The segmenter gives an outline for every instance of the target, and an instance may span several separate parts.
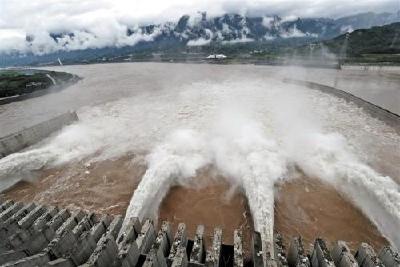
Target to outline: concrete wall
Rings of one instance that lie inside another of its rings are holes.
[[[327,93],[346,100],[351,102],[362,108],[364,111],[373,117],[378,119],[382,121],[393,128],[400,135],[400,116],[387,110],[369,102],[351,94],[342,90],[332,87],[312,82],[292,79],[284,79],[284,82],[305,86],[314,89]]]
[[[396,71],[396,72],[400,71],[400,66],[389,66],[371,65],[341,65],[341,69],[344,70],[357,70],[376,71],[389,71],[387,72]]]
[[[74,112],[68,112],[53,118],[49,120],[30,127],[4,137],[0,138],[0,158],[4,157],[10,154],[17,152],[38,142],[47,137],[52,133],[59,130],[66,125],[68,125],[78,120],[78,115]]]

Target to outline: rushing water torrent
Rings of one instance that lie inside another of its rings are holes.
[[[370,219],[393,245],[400,247],[397,231],[400,227],[399,154],[400,138],[395,131],[380,121],[371,117],[354,105],[343,100],[305,87],[285,84],[279,80],[284,74],[278,69],[243,66],[206,66],[147,64],[120,64],[117,75],[113,73],[115,65],[105,66],[69,67],[71,71],[86,77],[82,82],[62,92],[46,97],[78,109],[79,122],[66,128],[58,134],[29,150],[0,159],[0,180],[9,181],[2,189],[21,179],[28,179],[39,170],[88,159],[93,162],[115,158],[131,153],[146,154],[145,161],[147,168],[133,195],[126,213],[126,220],[133,216],[143,218],[157,216],[159,207],[171,188],[178,185],[184,187],[197,182],[199,170],[211,166],[224,177],[233,188],[241,188],[247,198],[256,230],[260,231],[264,240],[270,241],[274,230],[274,205],[275,185],[292,179],[289,173],[296,167],[310,177],[316,177],[331,185],[348,198]],[[6,116],[21,107],[15,102],[1,116]],[[27,106],[33,109],[34,104],[43,100],[31,99]],[[52,102],[48,110],[58,110]],[[82,99],[72,100],[82,93]]]

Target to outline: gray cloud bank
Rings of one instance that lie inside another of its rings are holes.
[[[226,13],[238,13],[244,15],[270,15],[312,17],[339,17],[369,11],[379,12],[396,10],[400,7],[398,0],[365,0],[359,1],[331,0],[306,0],[302,1],[288,0],[246,0],[238,1],[216,0],[197,0],[193,1],[179,0],[164,1],[160,0],[135,1],[121,0],[32,0],[28,1],[0,0],[0,52],[7,53],[18,51],[24,53],[42,54],[62,50],[73,50],[114,46],[134,45],[140,41],[151,41],[159,34],[162,29],[156,30],[150,34],[142,32],[137,26],[149,23],[159,23],[167,21],[177,21],[182,14],[195,14],[200,10],[206,10],[210,16]],[[134,33],[127,36],[128,30]],[[56,32],[57,36],[50,36]]]

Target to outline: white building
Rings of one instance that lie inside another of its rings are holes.
[[[224,59],[228,57],[223,54],[212,54],[208,56],[207,55],[206,59]]]

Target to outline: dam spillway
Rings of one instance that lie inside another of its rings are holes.
[[[0,266],[57,266],[61,267],[90,266],[106,267],[110,266],[155,267],[196,267],[207,266],[220,267],[233,266],[237,267],[250,266],[260,267],[265,266],[345,266],[380,266],[395,267],[400,265],[400,255],[387,245],[377,252],[368,243],[362,243],[353,256],[345,241],[338,241],[329,249],[323,239],[317,238],[309,251],[304,247],[301,237],[296,237],[292,239],[287,249],[280,235],[275,232],[273,253],[264,260],[262,256],[261,239],[259,232],[254,232],[252,242],[252,255],[250,259],[244,259],[242,234],[240,230],[236,230],[232,233],[222,233],[221,228],[215,228],[213,233],[212,244],[206,244],[204,236],[204,226],[199,225],[193,238],[187,235],[185,223],[180,223],[175,234],[172,233],[170,224],[164,221],[158,230],[151,219],[147,219],[141,222],[136,218],[131,218],[125,228],[121,228],[123,220],[122,216],[112,216],[105,214],[98,214],[76,210],[70,210],[56,207],[17,202],[6,200],[0,204]],[[234,234],[234,246],[222,244],[222,234]]]
[[[108,173],[108,168],[118,169],[114,162],[110,163],[107,168],[100,171],[93,169],[90,164],[95,165],[91,159],[97,151],[110,153],[102,158],[124,155],[126,151],[132,152],[138,151],[138,147],[150,150],[157,141],[161,142],[165,136],[172,130],[177,129],[183,124],[188,125],[188,128],[199,130],[201,134],[206,133],[213,121],[209,119],[219,112],[218,108],[221,102],[225,101],[230,102],[231,98],[239,98],[248,100],[245,105],[259,108],[256,113],[260,116],[253,116],[252,112],[249,113],[249,118],[253,119],[264,127],[261,136],[279,140],[271,130],[277,129],[276,125],[269,121],[268,113],[272,111],[268,107],[273,105],[279,88],[287,90],[291,93],[295,93],[296,90],[302,92],[299,96],[313,97],[311,102],[315,108],[315,114],[322,114],[331,116],[331,120],[321,117],[325,121],[330,121],[328,127],[323,126],[325,132],[321,131],[321,133],[337,131],[344,135],[345,139],[352,144],[359,144],[356,151],[359,152],[358,157],[363,152],[382,160],[385,164],[389,163],[396,162],[396,153],[398,146],[397,138],[395,134],[390,135],[386,132],[392,133],[391,128],[380,124],[365,114],[365,110],[353,109],[358,105],[348,104],[344,101],[338,102],[336,97],[327,97],[327,94],[319,94],[319,92],[309,91],[305,92],[305,87],[311,87],[302,85],[290,87],[285,84],[268,82],[268,86],[273,88],[270,90],[265,90],[265,79],[260,79],[255,83],[250,79],[245,79],[239,86],[235,85],[236,80],[226,82],[217,81],[224,76],[222,70],[214,69],[218,75],[212,79],[212,83],[207,81],[198,83],[197,86],[187,85],[180,87],[175,84],[168,86],[168,90],[149,90],[145,92],[138,92],[137,96],[130,98],[125,98],[115,101],[114,100],[120,96],[133,95],[121,93],[118,95],[118,91],[110,90],[97,91],[92,89],[94,86],[90,87],[90,83],[103,88],[109,87],[109,83],[101,80],[95,84],[93,80],[88,79],[84,80],[82,86],[76,86],[70,91],[64,91],[63,94],[70,98],[74,97],[73,101],[63,101],[61,106],[58,101],[53,102],[57,104],[50,107],[55,110],[61,107],[67,102],[74,108],[78,109],[80,118],[83,120],[70,128],[62,131],[62,137],[75,137],[70,140],[66,138],[69,142],[65,145],[64,138],[59,138],[56,140],[49,140],[48,145],[42,149],[34,149],[14,155],[10,157],[5,157],[3,166],[13,171],[27,170],[28,175],[26,176],[29,180],[31,173],[34,173],[42,167],[54,167],[47,162],[55,162],[63,159],[66,164],[59,169],[70,170],[78,166],[82,167],[77,171],[81,172],[80,176],[82,180],[65,180],[61,178],[67,177],[69,173],[55,177],[60,180],[59,184],[54,183],[55,186],[51,188],[50,184],[38,183],[45,186],[36,188],[39,191],[31,190],[30,195],[39,197],[32,197],[28,200],[24,198],[25,203],[38,200],[38,203],[58,205],[65,207],[71,205],[78,205],[88,210],[92,210],[101,213],[94,207],[85,208],[85,205],[93,205],[93,201],[89,201],[85,202],[84,198],[80,199],[76,197],[79,193],[80,188],[85,186],[89,187],[96,183],[102,185],[107,191],[117,196],[119,189],[114,185],[118,183],[130,188],[126,198],[130,198],[137,185],[127,186],[122,179],[116,179],[114,184],[109,181],[112,174]],[[116,206],[126,200],[121,200],[115,197],[108,203],[107,195],[105,193],[103,198],[102,194],[94,195],[94,191],[86,190],[92,194],[85,195],[93,198],[97,197],[98,202],[103,202],[98,205],[105,209],[111,206]],[[380,167],[379,171],[384,171],[383,175],[392,175],[395,179],[398,169],[396,163],[392,166],[383,165],[378,162],[373,168]],[[21,119],[22,115],[15,109],[9,107],[9,112],[4,113],[3,118],[15,112],[17,124],[9,124],[11,130],[24,123]],[[8,199],[22,200],[28,193],[24,190],[35,186],[28,185],[21,179],[25,188],[18,187],[22,197],[15,196],[8,196]],[[298,165],[309,166],[315,166],[319,163],[320,155],[317,154],[310,162],[299,161],[294,163]],[[371,137],[375,144],[368,143],[367,150],[363,144],[356,143],[361,140],[359,133],[366,134],[364,141]],[[308,120],[303,121],[302,128],[291,128],[290,125],[282,125],[289,127],[289,131],[285,130],[282,134],[285,137],[293,137],[284,135],[290,131],[295,132],[304,129]],[[129,85],[135,88],[146,88],[159,89],[152,78],[148,88],[142,84],[136,87]],[[98,95],[96,107],[88,107],[82,108],[81,106],[96,99]],[[285,97],[284,101],[279,101],[278,113],[287,106],[287,102]],[[346,237],[331,236],[328,240],[342,239],[350,241],[355,241],[350,237]],[[236,121],[238,114],[234,113],[224,118],[225,121],[229,120]],[[343,166],[335,165],[335,163],[328,162],[326,167],[333,167],[341,171]],[[34,118],[41,119],[40,112],[31,107]],[[324,220],[331,220],[332,224],[337,223],[337,219],[342,219],[343,217],[337,215],[335,220],[328,216]],[[304,188],[306,199],[310,200],[313,196],[307,192],[308,188]],[[56,95],[48,95],[42,99],[56,100]],[[233,231],[224,231],[223,236],[234,236]],[[224,140],[232,136],[222,133],[219,137]],[[107,70],[107,75],[99,75],[97,72],[95,76],[97,82],[98,76],[109,79]],[[381,216],[378,218],[384,222],[388,221],[389,216]],[[356,246],[361,242],[367,240],[371,243],[370,239],[362,239],[355,242],[357,245],[353,245],[352,249]],[[376,186],[366,193],[375,192],[382,187]],[[240,132],[241,128],[232,128],[229,133]],[[225,167],[239,166],[230,161]],[[383,236],[397,238],[396,236],[383,232]],[[362,206],[365,202],[359,202],[361,208],[370,207],[368,204]],[[250,201],[254,204],[266,204],[262,201]],[[242,68],[235,71],[231,75],[242,73]],[[118,209],[122,211],[118,214],[123,214],[124,205],[120,205]],[[83,180],[91,180],[90,186],[84,184]],[[5,178],[10,177],[8,173],[14,174],[11,172],[3,172]],[[374,153],[374,145],[376,145],[380,153]],[[59,196],[64,192],[71,192],[68,196]],[[39,177],[46,178],[57,172],[50,171],[50,175]],[[325,110],[325,107],[333,107],[337,110]],[[288,223],[294,223],[293,217],[289,217]],[[371,163],[374,159],[369,162],[361,157],[361,162]],[[353,169],[360,169],[357,164],[350,167]],[[64,200],[65,205],[53,202]],[[341,231],[340,228],[332,234],[338,235]],[[277,151],[284,151],[285,147],[278,147]],[[232,142],[228,142],[225,147],[232,147]],[[294,118],[302,119],[296,114],[292,114]],[[283,121],[293,121],[289,118],[283,118]],[[376,182],[378,177],[369,177]],[[212,232],[212,227],[207,227],[207,231]],[[260,68],[257,72],[264,72],[265,69]],[[333,150],[333,155],[341,156],[341,154],[336,153]],[[15,173],[15,177],[19,178],[19,171]],[[32,168],[29,163],[37,162]],[[79,91],[79,97],[72,93]],[[349,117],[349,120],[339,116],[341,115]],[[259,218],[271,218],[268,216],[259,216]],[[88,90],[84,90],[78,91],[83,87],[88,88]],[[35,102],[44,101],[38,98],[36,98]],[[97,104],[106,100],[107,104]],[[374,244],[375,249],[382,246]],[[23,104],[28,104],[33,101],[29,100]],[[22,103],[14,103],[13,106],[17,106]],[[242,152],[237,149],[230,152]],[[342,207],[345,205],[337,205],[336,203],[335,207]],[[126,136],[120,133],[128,133],[129,137]],[[117,66],[123,71],[125,67]],[[304,156],[301,160],[311,158]],[[280,117],[271,116],[274,120]],[[108,92],[112,92],[112,96],[107,95]],[[31,183],[39,181],[47,179],[39,179]],[[295,225],[291,225],[292,229],[296,229]],[[58,261],[66,263],[66,259]],[[214,129],[211,129],[211,133],[215,134]],[[274,255],[274,249],[269,255]],[[124,144],[123,149],[118,145]],[[295,103],[300,102],[297,97]],[[371,129],[376,130],[376,133],[369,130]],[[315,146],[316,141],[310,144]],[[249,149],[248,143],[244,146]],[[360,227],[353,230],[357,232]],[[176,68],[173,64],[170,68]],[[158,68],[164,71],[166,68]],[[80,137],[88,137],[86,140]],[[140,147],[136,144],[144,144]],[[176,104],[171,106],[170,102]],[[304,231],[299,233],[305,235]],[[378,200],[374,203],[381,203]],[[186,225],[189,225],[185,218]],[[182,75],[186,80],[186,75]],[[245,119],[244,123],[249,123]],[[349,183],[339,183],[345,185]],[[368,128],[363,128],[361,127],[368,126]],[[211,138],[208,140],[216,141]],[[269,177],[265,174],[264,178]],[[247,72],[253,78],[252,74]],[[95,92],[95,95],[89,94]],[[297,114],[303,114],[301,111]],[[87,156],[89,160],[85,161]],[[77,163],[72,161],[76,159]],[[264,163],[270,161],[264,160]],[[142,208],[146,205],[140,205]],[[247,245],[252,242],[246,242]],[[326,201],[330,204],[333,202]],[[345,226],[348,230],[350,227]],[[199,93],[201,97],[197,97]],[[222,123],[222,127],[226,126]],[[254,148],[250,147],[250,151]],[[393,155],[389,153],[393,151]],[[124,172],[123,175],[128,176]],[[65,185],[62,181],[66,181]],[[203,210],[207,210],[206,206]],[[142,223],[146,223],[145,219]],[[201,262],[205,263],[205,259]],[[297,143],[302,143],[301,140]],[[210,142],[207,142],[207,147]],[[78,186],[75,186],[75,181]],[[322,218],[322,213],[319,214]],[[133,146],[126,146],[128,144]],[[363,181],[361,179],[356,181]],[[317,203],[322,206],[320,202]],[[308,244],[312,242],[305,242]],[[220,130],[221,127],[216,129]],[[125,85],[120,88],[124,88]],[[316,236],[315,234],[312,239]],[[358,130],[363,129],[363,131]]]

